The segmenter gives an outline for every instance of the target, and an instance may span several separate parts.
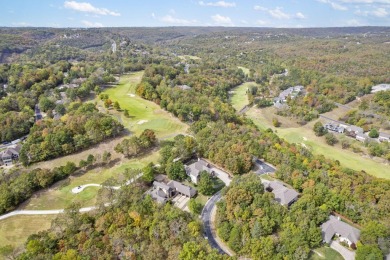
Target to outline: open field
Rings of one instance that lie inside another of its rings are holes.
[[[262,129],[270,128],[281,137],[292,143],[296,143],[304,145],[316,154],[322,154],[329,158],[340,161],[339,162],[344,166],[358,171],[363,170],[369,174],[383,178],[390,179],[390,167],[380,161],[382,159],[375,158],[375,160],[365,157],[348,150],[343,150],[340,145],[330,146],[326,144],[324,138],[315,136],[315,135],[312,129],[315,121],[309,123],[304,126],[300,126],[288,119],[275,115],[272,111],[273,108],[260,109],[252,108],[245,114],[250,118],[251,118],[258,127]],[[276,128],[272,126],[272,118],[277,117],[282,124],[281,128]]]
[[[186,60],[184,59],[187,59],[198,60],[202,58],[196,56],[190,55],[181,55],[179,56],[178,57],[178,58]]]
[[[248,68],[240,66],[238,66],[238,68],[243,70],[244,74],[247,76],[249,76],[250,70]]]
[[[319,248],[318,248],[311,251],[310,258],[308,259],[313,260],[343,260],[344,258],[336,251],[329,247],[324,247],[326,246]]]
[[[142,168],[151,162],[157,162],[159,155],[159,151],[155,151],[143,157],[131,159],[124,159],[112,167],[110,168],[96,168],[78,176],[73,176],[66,180],[58,182],[50,188],[37,193],[29,200],[18,209],[40,210],[51,209],[62,209],[74,202],[80,202],[82,207],[93,206],[96,201],[96,197],[99,187],[89,187],[77,194],[71,192],[72,189],[80,185],[93,183],[100,184],[112,177],[114,178],[120,175],[127,168]]]
[[[156,104],[150,101],[145,100],[135,95],[135,88],[142,78],[143,72],[136,72],[129,75],[122,76],[118,85],[114,87],[105,89],[103,93],[108,94],[110,98],[113,102],[118,101],[120,105],[121,109],[127,109],[129,113],[130,117],[128,118],[124,116],[123,112],[119,112],[112,109],[109,113],[114,116],[130,131],[136,134],[140,134],[144,129],[153,129],[156,133],[157,137],[164,138],[176,133],[184,133],[188,127],[188,126],[172,115],[162,109]]]
[[[246,105],[248,105],[248,98],[246,92],[249,87],[257,84],[254,82],[246,82],[232,89],[233,93],[230,98],[230,101],[233,107],[238,111],[239,111]]]
[[[0,246],[7,245],[17,246],[21,246],[26,240],[30,235],[47,229],[51,227],[51,222],[57,215],[41,215],[35,216],[31,215],[29,216],[16,216],[4,220],[0,220]]]

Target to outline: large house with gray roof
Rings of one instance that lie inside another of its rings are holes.
[[[294,203],[298,199],[299,193],[293,189],[291,189],[285,186],[281,182],[277,181],[272,181],[265,183],[265,189],[268,191],[273,193],[275,197],[275,200],[281,204],[282,205],[289,206]]]
[[[14,147],[10,147],[0,152],[0,165],[4,165],[7,166],[12,165],[14,160],[17,160],[19,157],[19,153],[21,149],[21,145],[15,145]]]
[[[200,174],[202,171],[206,171],[207,173],[212,174],[212,170],[210,169],[210,165],[205,161],[201,159],[198,159],[198,161],[187,166],[186,167],[186,172],[189,177],[190,177],[192,182],[196,184],[198,184],[200,178]]]
[[[341,221],[338,217],[330,215],[329,220],[321,225],[321,229],[323,241],[327,243],[330,243],[333,237],[336,236],[338,237],[339,241],[347,243],[350,247],[355,248],[356,248],[356,244],[360,237],[360,230],[342,221]]]
[[[152,198],[156,200],[157,202],[161,203],[165,203],[178,194],[180,194],[190,198],[194,197],[197,193],[196,189],[193,188],[176,181],[172,180],[166,184],[161,182],[155,181],[153,183],[153,189],[149,192]]]

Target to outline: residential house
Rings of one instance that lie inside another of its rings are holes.
[[[193,187],[188,186],[176,181],[172,180],[166,184],[173,189],[175,190],[175,192],[190,198],[194,197],[197,193],[196,189],[192,188]]]
[[[152,198],[156,200],[157,202],[161,203],[165,203],[178,194],[180,194],[190,198],[194,197],[197,193],[197,191],[193,188],[185,185],[179,182],[171,180],[171,181],[166,184],[161,182],[155,181],[153,183],[153,189],[149,192]]]
[[[278,181],[270,181],[265,184],[265,189],[268,191],[273,193],[275,197],[275,200],[281,204],[282,205],[289,206],[299,199],[298,198],[299,193],[297,192],[293,189],[288,188],[282,183]]]
[[[13,147],[9,147],[6,149],[0,152],[0,164],[3,164],[7,166],[12,165],[13,161],[18,159],[19,157],[19,153],[21,149],[21,145],[16,145]]]
[[[198,184],[200,178],[200,174],[202,171],[206,171],[207,173],[212,174],[212,169],[211,171],[210,166],[206,161],[199,159],[198,160],[198,161],[187,166],[186,167],[186,172],[189,177],[190,177],[192,182],[196,184]]]
[[[365,142],[367,138],[367,136],[362,133],[357,133],[355,139],[356,137],[356,140],[363,142]]]
[[[387,141],[385,142],[390,142],[390,134],[383,133],[379,133],[378,141],[379,140],[380,142]]]
[[[177,87],[182,90],[191,90],[191,87],[187,85],[178,85]]]
[[[371,93],[375,93],[381,91],[385,91],[390,90],[390,84],[378,84],[380,85],[373,86],[371,92]]]
[[[341,221],[338,217],[332,216],[330,216],[328,221],[322,224],[321,227],[322,237],[324,242],[329,243],[330,243],[332,239],[335,235],[338,237],[339,241],[347,243],[351,248],[356,248],[356,244],[359,239],[360,235],[360,230],[346,223]]]
[[[289,97],[293,99],[300,94],[301,94],[304,89],[304,87],[299,85],[299,86],[290,87],[287,89],[282,91],[279,95],[279,96],[274,98],[274,106],[276,106],[278,108],[282,108],[284,104],[285,103],[287,102],[287,98]]]
[[[166,203],[170,198],[174,196],[175,193],[174,192],[173,188],[165,184],[165,183],[154,181],[153,184],[153,189],[150,193],[151,197],[160,203]]]
[[[349,132],[351,132],[355,133],[356,136],[358,133],[362,133],[360,134],[364,133],[363,129],[359,127],[353,125],[349,125],[351,126],[348,126],[346,130]]]

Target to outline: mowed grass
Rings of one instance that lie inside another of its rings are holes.
[[[136,72],[121,77],[120,82],[117,86],[106,89],[102,92],[108,94],[110,98],[113,102],[117,101],[120,105],[121,109],[125,109],[129,111],[130,118],[125,117],[123,113],[112,110],[109,111],[130,131],[138,135],[145,129],[153,129],[159,138],[163,138],[171,136],[175,134],[184,133],[188,127],[188,126],[169,113],[160,108],[157,104],[143,99],[135,95],[135,90],[142,77],[143,72]]]
[[[30,235],[47,229],[51,227],[51,222],[57,215],[47,215],[27,216],[19,215],[21,216],[16,216],[6,219],[0,221],[0,246],[9,245],[15,246],[17,247],[23,245],[27,239]]]
[[[197,60],[201,59],[200,57],[191,55],[181,55],[177,57],[184,60],[188,59]]]
[[[256,83],[254,82],[246,82],[232,89],[234,92],[231,96],[230,101],[233,107],[238,111],[239,111],[246,105],[248,105],[248,97],[246,93],[248,88],[251,86],[256,85]]]
[[[311,251],[309,259],[312,260],[342,260],[344,259],[340,253],[329,247],[320,247],[322,248],[318,248]]]
[[[270,128],[281,137],[291,143],[303,144],[315,154],[322,154],[326,157],[331,159],[338,160],[342,166],[350,168],[359,171],[363,170],[371,175],[382,178],[390,179],[390,167],[378,161],[362,156],[351,151],[342,149],[340,145],[331,146],[325,143],[325,139],[322,137],[316,137],[312,129],[316,120],[304,126],[297,126],[296,124],[289,122],[289,119],[277,116],[272,113],[272,108],[262,109],[252,108],[246,112],[247,117],[252,119],[257,126],[262,129]],[[282,122],[282,126],[278,128],[273,127],[272,122],[272,117],[277,117]]]
[[[243,70],[244,74],[247,76],[249,76],[250,70],[248,68],[240,66],[238,66],[238,68]]]
[[[39,210],[54,209],[60,209],[65,208],[75,202],[80,203],[82,207],[93,206],[96,202],[96,196],[100,187],[88,187],[81,192],[77,194],[72,193],[72,189],[80,185],[93,183],[96,184],[100,184],[112,177],[116,179],[127,168],[142,168],[151,162],[157,162],[159,158],[159,151],[155,151],[143,157],[131,159],[124,159],[112,167],[110,168],[99,168],[91,170],[80,176],[73,176],[69,179],[59,182],[48,189],[37,193],[26,203],[19,209]]]

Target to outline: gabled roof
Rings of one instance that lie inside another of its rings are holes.
[[[358,133],[362,133],[364,132],[362,128],[352,125],[348,127],[347,130],[349,131],[353,131]]]
[[[167,191],[171,189],[171,187],[165,184],[160,182],[154,181],[153,184],[154,187],[162,189]]]
[[[335,234],[336,233],[337,233],[351,241],[352,243],[356,243],[359,239],[360,235],[360,230],[344,222],[343,222],[336,217],[334,216],[330,216],[328,221],[322,224],[321,227],[322,234],[323,240],[327,243],[329,243]]]
[[[16,145],[16,146],[12,148],[12,147],[5,149],[5,150],[0,152],[0,156],[1,158],[6,157],[13,157],[11,156],[15,155],[19,156],[19,154],[21,147],[20,145]]]
[[[167,185],[173,188],[178,192],[185,195],[190,198],[196,195],[197,191],[191,187],[185,185],[179,182],[171,180]]]
[[[275,200],[279,202],[280,204],[284,205],[288,205],[298,197],[299,193],[292,189],[285,187],[281,182],[275,181],[271,181],[270,183],[269,181],[268,187],[272,189],[272,194],[273,192],[275,196]]]
[[[193,176],[197,177],[199,176],[201,171],[207,171],[209,174],[211,171],[209,167],[208,163],[202,160],[200,160],[194,163],[189,165],[187,169],[188,169],[188,174],[192,175]]]

